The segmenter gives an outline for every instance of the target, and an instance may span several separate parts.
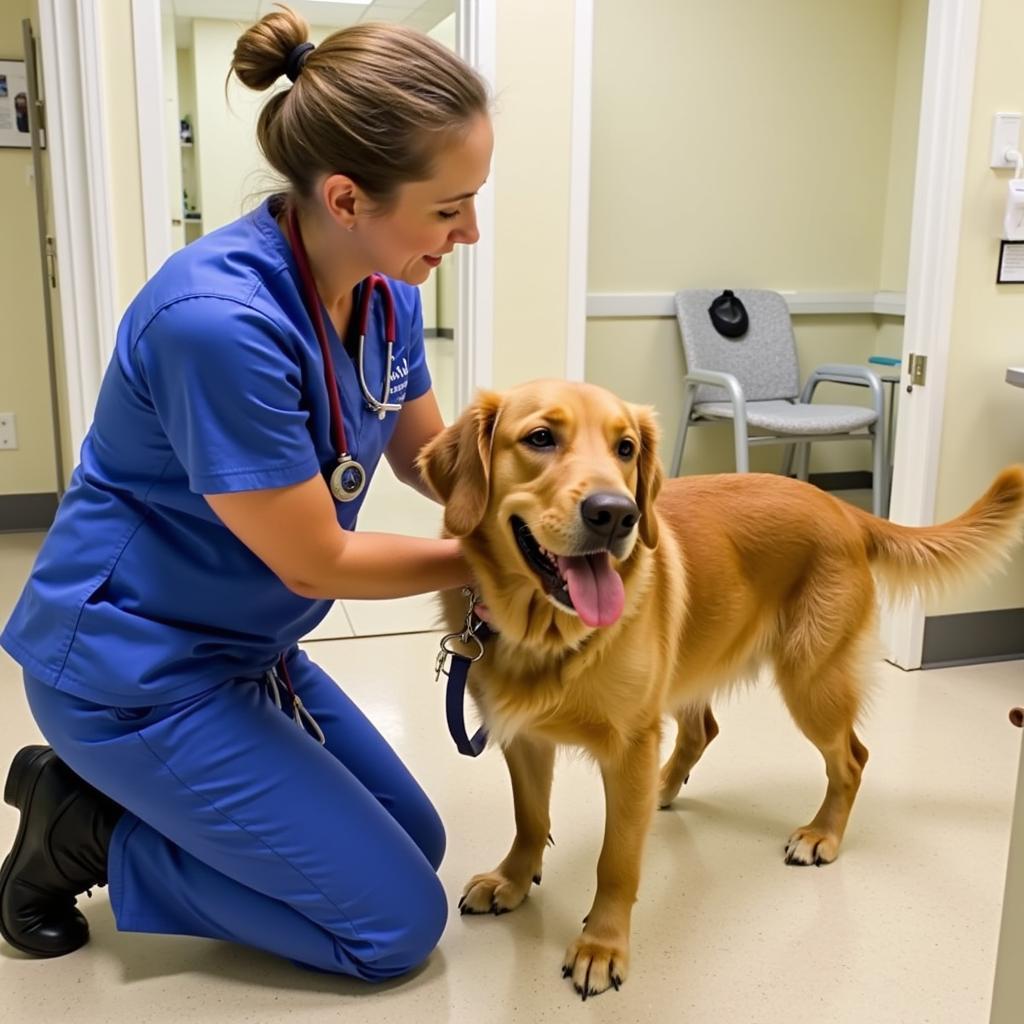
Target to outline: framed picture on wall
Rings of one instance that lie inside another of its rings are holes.
[[[1010,241],[1003,239],[1000,245],[1000,253],[996,283],[1001,284],[1024,284],[1024,241]]]
[[[29,99],[25,61],[0,60],[0,147],[31,148],[29,112]]]

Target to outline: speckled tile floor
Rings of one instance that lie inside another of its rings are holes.
[[[512,833],[510,792],[501,755],[491,750],[476,762],[458,756],[446,733],[441,690],[433,681],[434,635],[314,642],[309,651],[344,685],[405,759],[436,804],[448,829],[448,854],[440,872],[453,908],[446,932],[428,963],[410,978],[378,987],[303,971],[261,953],[209,940],[117,933],[104,890],[84,902],[94,935],[88,947],[59,961],[30,961],[0,942],[0,1020],[15,1022],[272,1022],[289,1020],[381,1022],[594,1020],[718,1024],[791,1024],[795,1019],[837,1024],[987,1024],[1020,736],[1005,720],[1011,703],[1024,703],[1024,662],[908,674],[879,663],[874,701],[860,733],[872,754],[840,859],[824,869],[784,867],[781,848],[788,831],[811,817],[823,794],[824,772],[817,753],[794,728],[770,685],[737,696],[717,709],[722,730],[672,810],[657,814],[646,851],[640,899],[635,911],[631,976],[622,989],[581,1004],[559,972],[562,954],[590,904],[604,815],[599,775],[582,760],[566,757],[558,763],[553,801],[554,849],[548,851],[543,884],[517,912],[500,917],[461,918],[454,908],[465,879],[501,859]],[[24,703],[17,667],[0,652],[0,677],[5,713],[0,721],[0,771],[19,746],[40,738]],[[0,618],[4,620],[34,557],[38,535],[0,536]],[[16,829],[16,812],[0,805],[0,845],[5,851]]]

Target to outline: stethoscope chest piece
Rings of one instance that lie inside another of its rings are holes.
[[[334,498],[340,502],[349,502],[355,500],[363,492],[366,482],[366,473],[362,465],[347,453],[342,453],[338,459],[338,463],[330,475],[329,488]]]

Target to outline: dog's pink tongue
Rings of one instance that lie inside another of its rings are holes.
[[[589,627],[609,626],[617,621],[623,612],[625,600],[624,587],[620,576],[611,566],[607,552],[583,556],[558,556],[559,569],[566,581],[571,600],[582,621]]]

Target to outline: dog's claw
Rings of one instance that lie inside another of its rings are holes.
[[[612,985],[615,990],[619,992],[621,985],[621,979],[614,975],[612,975],[610,979]]]
[[[547,842],[548,846],[554,847],[555,842],[551,833],[548,833]]]

